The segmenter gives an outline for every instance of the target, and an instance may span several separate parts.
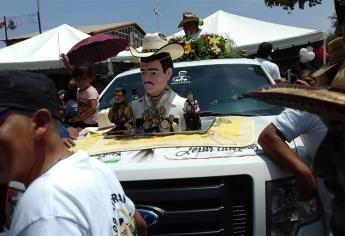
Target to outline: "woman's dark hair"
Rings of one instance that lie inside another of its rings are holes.
[[[297,67],[297,71],[300,75],[301,74],[304,72],[309,72],[311,73],[315,71],[315,69],[311,63],[310,62],[306,63],[301,63],[298,59]]]
[[[169,68],[174,69],[173,62],[169,53],[164,52],[162,53],[156,54],[152,56],[148,57],[143,57],[141,58],[141,62],[148,63],[157,60],[159,60],[161,65],[163,69],[163,72],[166,73],[166,70]]]
[[[122,87],[118,87],[116,88],[115,89],[115,93],[121,92],[125,97],[126,94],[126,89],[125,89]]]
[[[77,66],[74,68],[73,69],[72,77],[77,80],[82,80],[88,78],[92,78],[92,81],[95,77],[95,73],[93,65],[80,65],[82,66]]]
[[[64,97],[64,101],[67,102],[69,100],[76,100],[76,98],[77,88],[71,88],[67,90]]]

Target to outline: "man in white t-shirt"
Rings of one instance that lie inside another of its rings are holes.
[[[264,70],[270,75],[273,80],[279,80],[281,79],[280,72],[278,65],[274,63],[269,61],[269,59],[273,50],[273,46],[271,43],[267,42],[264,42],[260,44],[257,51],[257,57],[254,59],[259,62]]]
[[[33,73],[16,71],[0,72],[1,87],[0,87],[0,183],[8,183],[12,181],[21,182],[26,186],[26,190],[16,205],[12,219],[9,235],[31,235],[35,236],[46,235],[120,235],[120,228],[126,231],[128,235],[146,235],[146,224],[135,210],[135,206],[125,194],[117,178],[105,164],[93,159],[86,153],[80,151],[73,153],[66,148],[59,134],[59,118],[57,93],[53,83],[50,79],[43,75]]]
[[[284,141],[291,142],[296,138],[301,137],[302,141],[305,146],[309,156],[311,159],[309,165],[311,165],[319,146],[326,134],[327,130],[326,126],[321,121],[318,116],[308,112],[290,109],[286,109],[269,125],[263,130],[259,137],[258,142],[260,144],[267,156],[279,166],[295,175],[297,191],[302,199],[310,199],[314,194],[317,187],[319,194],[325,213],[326,225],[329,231],[329,224],[331,213],[331,209],[330,204],[331,200],[331,196],[326,189],[322,179],[316,179],[309,166],[300,159],[289,147]]]

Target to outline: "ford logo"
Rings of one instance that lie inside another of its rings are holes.
[[[158,222],[160,218],[164,216],[164,210],[160,209],[161,208],[151,206],[143,205],[138,205],[137,208],[137,210],[146,222],[147,226],[150,226],[155,224]]]

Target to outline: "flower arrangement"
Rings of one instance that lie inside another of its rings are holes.
[[[215,34],[202,34],[199,38],[191,39],[186,39],[185,36],[173,39],[178,43],[183,46],[184,50],[184,55],[180,59],[180,61],[188,61],[208,59],[235,58],[240,57],[234,50],[234,42],[228,37]]]

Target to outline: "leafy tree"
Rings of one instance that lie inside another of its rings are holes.
[[[337,26],[338,23],[336,14],[334,11],[332,15],[328,17],[330,19],[331,23],[331,28],[328,33],[327,42],[329,42],[337,37],[335,33]]]
[[[338,21],[337,23],[337,16],[335,12],[330,16],[328,18],[330,19],[332,28],[334,31],[336,29]]]
[[[307,3],[309,7],[312,7],[318,5],[322,3],[322,0],[265,0],[265,5],[269,7],[274,7],[278,6],[283,8],[285,10],[294,10],[296,4],[298,4],[298,6],[300,9],[304,9],[304,8]]]

